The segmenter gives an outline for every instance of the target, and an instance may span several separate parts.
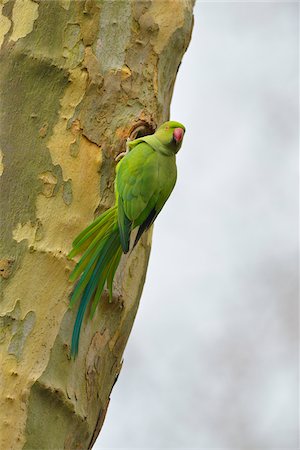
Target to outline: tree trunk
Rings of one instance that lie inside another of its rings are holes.
[[[114,201],[113,187],[116,155],[124,150],[126,138],[149,133],[169,116],[169,107],[177,71],[191,36],[193,0],[98,1],[50,0],[2,0],[0,12],[1,78],[1,98],[0,165],[2,232],[0,269],[2,288],[0,308],[0,358],[1,372],[0,423],[1,449],[90,449],[102,427],[111,391],[120,371],[122,355],[136,314],[145,276],[150,250],[150,234],[146,235],[130,256],[123,258],[114,283],[114,302],[108,303],[105,293],[92,320],[84,319],[78,356],[75,361],[70,359],[70,340],[77,308],[71,311],[68,307],[72,285],[67,279],[75,263],[66,259],[74,237]]]

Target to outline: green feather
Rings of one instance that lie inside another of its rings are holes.
[[[132,223],[125,214],[122,201],[119,201],[118,206],[118,220],[120,235],[120,239],[122,248],[124,253],[127,253],[129,250],[130,241],[131,227]]]
[[[79,262],[77,263],[70,276],[70,281],[75,281],[88,264],[90,257],[94,252],[94,250],[96,246],[96,251],[101,250],[102,247],[104,243],[105,237],[109,236],[109,235],[113,230],[115,226],[115,224],[111,224],[108,226],[106,226],[101,229],[98,233],[90,245],[84,253]]]
[[[90,318],[92,318],[94,314],[104,288],[104,287],[111,264],[117,249],[119,246],[119,241],[114,235],[108,245],[107,251],[101,265],[101,269],[97,275],[98,279],[98,285],[93,301],[90,314]]]
[[[85,311],[88,305],[93,298],[98,285],[99,291],[99,296],[98,300],[92,308],[91,315],[93,314],[101,295],[105,281],[105,272],[107,272],[107,265],[109,268],[109,263],[111,259],[120,245],[118,230],[115,230],[105,241],[101,248],[102,251],[97,251],[93,258],[97,262],[91,274],[89,270],[88,273],[82,275],[80,282],[84,279],[85,281],[88,280],[86,287],[84,289],[74,326],[72,338],[71,351],[72,356],[76,356],[78,352],[78,345],[81,327]],[[93,260],[89,263],[91,264]]]
[[[98,226],[99,222],[106,222],[107,218],[113,214],[114,212],[115,214],[115,208],[111,208],[109,209],[103,213],[96,219],[78,235],[74,240],[72,245],[73,247],[77,245],[77,244],[89,231]]]
[[[89,226],[74,240],[73,245],[73,250],[69,253],[68,258],[71,259],[79,253],[81,253],[89,247],[94,240],[98,235],[99,229],[103,236],[109,227],[113,225],[115,221],[115,217],[118,211],[115,206],[107,211],[98,218]]]

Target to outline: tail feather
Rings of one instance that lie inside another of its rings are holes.
[[[110,242],[102,262],[101,263],[99,272],[96,276],[96,281],[98,284],[96,292],[93,301],[91,309],[90,316],[92,318],[94,314],[104,288],[105,283],[107,279],[107,275],[109,271],[114,255],[120,243],[116,240],[116,236],[113,236],[111,242]]]
[[[76,265],[72,272],[70,276],[70,281],[75,281],[86,268],[91,258],[97,254],[101,251],[105,243],[106,238],[110,235],[113,230],[113,224],[108,227],[103,227],[103,230],[101,229],[85,251],[80,260]]]
[[[89,281],[89,280],[93,273],[96,265],[98,254],[98,252],[89,262],[88,266],[87,267],[81,276],[72,294],[70,302],[70,308],[72,308],[85,289]]]
[[[99,224],[104,222],[113,215],[116,214],[116,209],[117,208],[113,207],[104,212],[79,234],[74,240],[72,244],[74,248],[82,239],[84,237],[92,230],[97,228]]]
[[[115,223],[115,219],[117,212],[116,208],[114,207],[105,212],[90,225],[84,230],[79,234],[72,244],[73,248],[68,255],[69,260],[70,259],[86,250],[94,240],[95,238],[99,237],[99,231],[103,237],[106,232],[107,232],[109,227]]]
[[[77,314],[76,319],[73,330],[71,346],[71,356],[75,358],[78,353],[78,349],[80,332],[83,319],[85,311],[89,301],[89,297],[87,296],[85,291],[85,293],[82,298],[81,301]]]
[[[101,216],[75,239],[73,243],[74,247],[69,256],[72,256],[85,250],[82,257],[75,267],[70,276],[70,280],[75,280],[80,277],[71,297],[70,308],[81,297],[80,304],[75,322],[73,331],[71,347],[71,354],[74,358],[78,352],[79,337],[84,315],[88,305],[92,301],[90,315],[93,316],[102,293],[106,282],[109,288],[111,298],[112,293],[112,284],[115,273],[121,257],[122,252],[116,210],[115,206]]]

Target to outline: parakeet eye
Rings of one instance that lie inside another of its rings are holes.
[[[176,142],[177,143],[181,142],[183,138],[184,134],[184,130],[181,128],[175,128],[174,133],[173,131],[173,136]]]

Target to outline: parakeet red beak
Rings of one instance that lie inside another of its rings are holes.
[[[181,128],[175,128],[174,133],[173,131],[173,136],[176,142],[176,143],[180,143],[182,141],[184,134],[184,130]]]

